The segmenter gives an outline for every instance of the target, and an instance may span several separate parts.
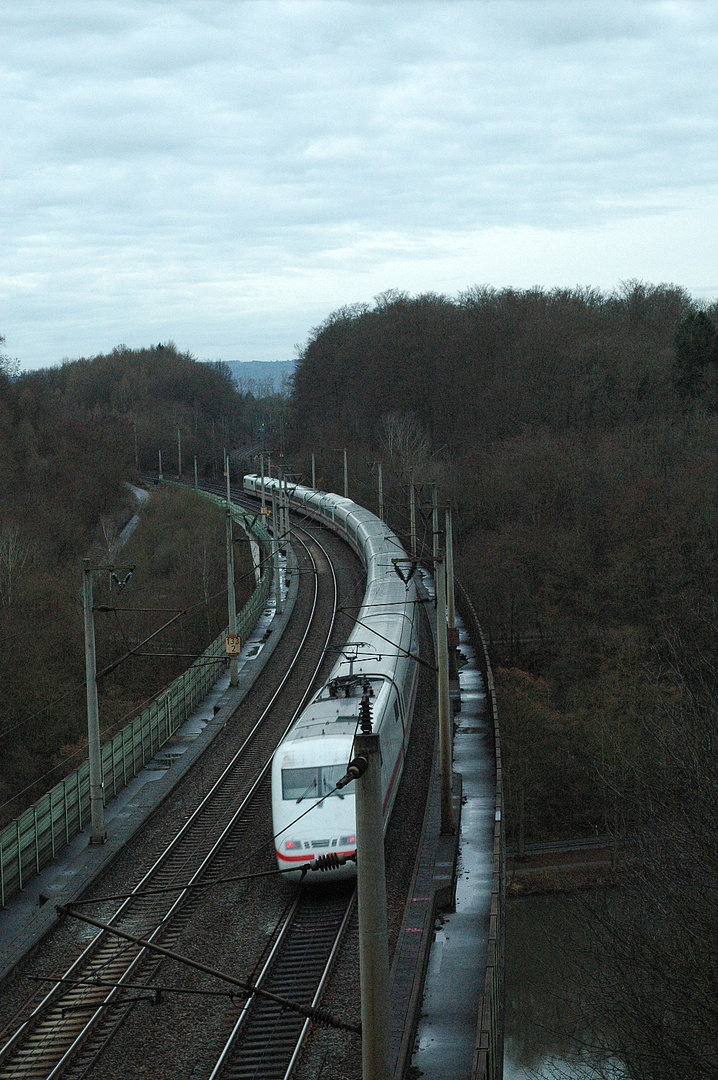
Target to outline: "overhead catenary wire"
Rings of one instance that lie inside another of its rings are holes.
[[[248,991],[236,990],[210,990],[201,988],[169,986],[152,984],[130,983],[119,983],[96,979],[80,980],[54,976],[45,976],[28,974],[23,977],[36,982],[49,982],[73,986],[100,987],[119,989],[130,989],[150,991],[153,996],[129,998],[118,1004],[128,1004],[145,1000],[158,1000],[160,995],[166,993],[171,993],[215,997],[227,997],[233,1000],[238,997],[248,997]],[[98,1007],[94,1003],[93,1008]]]
[[[319,855],[293,867],[260,871],[251,874],[235,875],[229,877],[203,880],[195,882],[176,883],[171,885],[147,889],[137,893],[133,892],[127,892],[73,901],[73,906],[82,906],[132,898],[142,898],[152,895],[163,894],[171,892],[214,887],[300,871],[304,873],[314,869],[319,870],[335,868],[324,864],[321,860],[327,860],[327,856]],[[345,856],[341,854],[339,865],[345,865],[346,862],[356,860],[354,855]],[[330,851],[329,855],[335,854]]]
[[[226,585],[208,597],[184,609],[149,608],[136,610],[152,610],[160,611],[175,610],[177,614],[160,628],[133,648],[98,672],[96,678],[102,678],[109,674],[128,659],[138,654],[137,650],[168,627],[175,621],[192,615],[201,608],[205,607],[225,594],[227,590]],[[7,726],[0,731],[0,739],[37,719],[43,714],[65,701],[71,694],[82,691],[85,687],[84,679],[66,690],[57,698],[42,707],[35,712]],[[254,568],[236,578],[237,584],[254,576]],[[176,655],[180,656],[189,655],[176,653],[158,654],[143,654],[149,656],[160,655],[169,656]],[[265,558],[260,560],[258,567],[265,566],[272,560]],[[224,657],[217,658],[217,662],[226,662]],[[42,776],[46,776],[55,771],[54,768]],[[113,606],[109,611],[118,612]],[[70,760],[74,754],[62,760]],[[30,785],[38,782],[41,776]],[[125,715],[131,715],[134,709]],[[135,610],[130,608],[118,610]],[[120,623],[121,631],[125,637]],[[199,656],[204,654],[191,654]]]
[[[74,918],[155,953],[228,983],[248,993],[252,993],[270,1000],[293,1012],[326,1025],[361,1035],[361,1026],[343,1021],[332,1016],[324,1010],[303,1006],[263,988],[259,987],[206,964],[188,957],[79,912],[68,905],[56,905],[58,914]]]

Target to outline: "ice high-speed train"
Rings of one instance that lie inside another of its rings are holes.
[[[416,588],[413,578],[406,582],[397,570],[395,560],[406,577],[408,560],[398,538],[378,517],[346,498],[300,486],[290,486],[289,495],[292,508],[331,527],[352,546],[366,567],[367,587],[357,621],[327,681],[296,721],[275,752],[272,771],[272,806],[276,856],[281,870],[333,853],[351,855],[356,851],[354,783],[334,792],[335,783],[346,773],[359,720],[359,707],[368,682],[374,732],[380,734],[384,817],[385,827],[396,795],[409,738],[418,678],[418,610]],[[355,874],[353,862],[320,876],[323,880]],[[244,490],[256,494],[261,490],[261,477],[250,474],[244,478]],[[278,489],[279,481],[264,477],[265,490]]]

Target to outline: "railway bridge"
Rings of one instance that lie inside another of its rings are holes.
[[[363,588],[363,567],[333,532],[294,514],[283,553],[240,489],[231,493],[231,518],[254,539],[261,553],[257,589],[237,620],[242,643],[236,687],[216,674],[226,663],[223,633],[192,668],[101,750],[108,843],[88,846],[89,771],[86,763],[0,833],[0,1077],[236,1077],[361,1077],[355,902],[353,887],[295,889],[275,874],[269,810],[269,771],[273,750],[327,674],[352,625]],[[457,585],[461,706],[454,719],[454,833],[442,835],[433,638],[436,633],[432,574],[421,570],[426,622],[422,634],[422,672],[410,748],[386,841],[389,944],[392,955],[391,1059],[385,1075],[400,1080],[413,1067],[439,1080],[500,1080],[503,1056],[503,967],[504,829],[498,716],[488,652],[469,596]],[[205,490],[205,496],[226,506],[222,492]]]

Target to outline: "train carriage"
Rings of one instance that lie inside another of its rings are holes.
[[[410,734],[418,677],[418,606],[414,580],[404,581],[395,566],[408,558],[395,534],[374,514],[344,497],[290,484],[288,492],[291,507],[327,525],[348,541],[366,568],[367,584],[364,599],[355,625],[327,681],[288,732],[275,752],[272,770],[272,806],[276,856],[279,867],[285,869],[330,853],[353,855],[356,849],[354,785],[335,791],[336,782],[345,774],[358,724],[362,695],[369,691],[373,730],[380,735],[385,828],[395,799]],[[263,482],[259,476],[249,475],[244,478],[245,490],[258,496]],[[322,875],[338,878],[356,873],[352,862]],[[264,477],[266,494],[279,491],[279,480]]]

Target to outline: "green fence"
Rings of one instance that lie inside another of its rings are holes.
[[[54,858],[57,852],[81,832],[90,819],[89,764],[87,759],[78,769],[53,788],[0,832],[0,906],[4,906],[37,873]],[[222,665],[226,663],[225,630],[193,665],[153,701],[151,705],[101,748],[105,803],[115,796],[145,765],[189,717],[218,678]],[[250,634],[266,604],[272,582],[269,535],[262,523],[254,521],[233,505],[232,518],[254,535],[262,554],[262,577],[250,599],[238,614],[238,632],[243,640]],[[209,493],[200,493],[221,506],[225,506],[227,501]]]

